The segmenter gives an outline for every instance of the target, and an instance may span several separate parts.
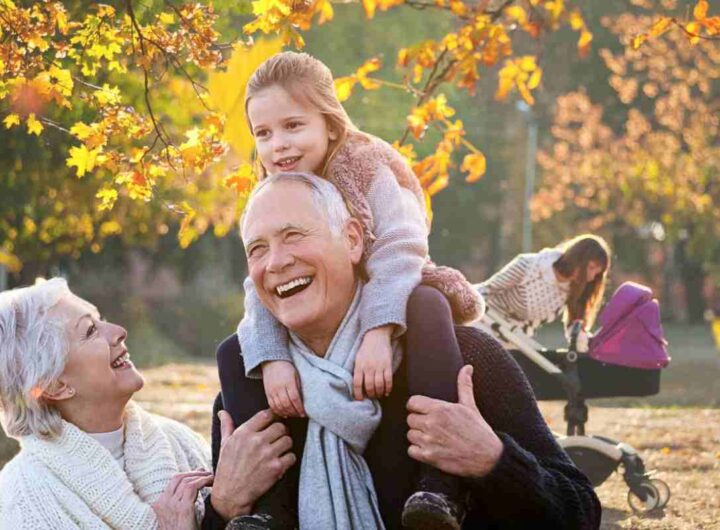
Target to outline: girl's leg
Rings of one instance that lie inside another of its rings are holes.
[[[413,291],[408,302],[407,313],[407,326],[405,354],[407,361],[408,387],[410,395],[420,394],[436,399],[457,403],[457,376],[464,363],[455,333],[451,310],[448,301],[440,291],[432,287],[420,285]]]
[[[464,363],[456,337],[449,303],[442,293],[433,287],[421,285],[414,290],[408,302],[405,358],[407,365],[408,390],[411,396],[417,394],[454,403],[458,400],[457,385],[457,376]],[[407,500],[403,513],[403,525],[408,528],[429,528],[428,523],[434,528],[459,529],[465,512],[465,494],[461,479],[443,472],[427,464],[420,464],[416,492]]]
[[[257,501],[254,510],[255,516],[246,517],[246,522],[238,521],[237,528],[292,529],[297,525],[297,504],[300,461],[304,445],[307,426],[307,420],[303,418],[293,418],[285,421],[293,442],[293,451],[298,459],[298,464],[289,469],[281,479]],[[231,416],[236,428],[260,411],[269,408],[261,379],[250,379],[246,377],[239,343],[236,335],[231,335],[217,349],[216,355],[221,385],[222,399],[224,408]]]

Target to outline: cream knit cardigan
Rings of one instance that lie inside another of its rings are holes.
[[[0,528],[18,530],[111,529],[158,529],[158,523],[151,507],[163,491],[173,475],[202,467],[211,471],[210,453],[207,443],[193,431],[177,422],[148,413],[130,401],[126,409],[125,428],[125,471],[101,444],[70,423],[64,422],[60,436],[49,441],[30,435],[20,440],[22,450],[0,471]],[[203,496],[197,496],[196,513],[198,520],[203,517]]]

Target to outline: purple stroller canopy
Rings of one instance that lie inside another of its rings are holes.
[[[606,363],[644,369],[657,369],[665,367],[670,362],[660,318],[660,312],[657,300],[653,299],[652,290],[645,286],[631,282],[626,282],[617,289],[599,316],[600,329],[590,342],[589,356],[597,360]]]

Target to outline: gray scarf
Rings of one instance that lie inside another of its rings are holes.
[[[355,401],[352,395],[352,382],[355,357],[361,343],[359,307],[362,284],[357,290],[353,300],[324,357],[317,356],[294,333],[290,333],[290,353],[301,378],[304,405],[309,421],[305,447],[301,465],[299,491],[299,520],[301,529],[318,529],[367,530],[384,529],[371,474],[362,454],[381,419],[381,407],[376,400]],[[399,359],[399,345],[394,343],[394,365]]]

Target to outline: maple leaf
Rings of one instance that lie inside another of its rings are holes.
[[[357,81],[356,76],[346,76],[348,77],[335,78],[334,83],[335,91],[339,101],[343,102],[350,98],[352,94],[352,90]]]
[[[94,149],[90,150],[84,145],[77,147],[71,147],[69,151],[71,156],[66,159],[66,163],[67,167],[76,167],[77,178],[85,175],[85,173],[94,169],[101,149]]]
[[[4,126],[5,124],[6,129],[10,129],[12,127],[20,124],[20,117],[16,114],[10,114],[3,120]]]
[[[33,113],[28,116],[26,124],[29,134],[36,134],[38,137],[44,128],[42,124],[36,117],[34,113]]]

